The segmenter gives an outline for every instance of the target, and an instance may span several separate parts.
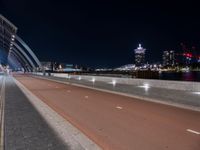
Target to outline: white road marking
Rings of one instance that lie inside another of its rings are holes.
[[[187,129],[187,131],[195,134],[200,135],[200,132],[195,131],[190,129]]]
[[[122,108],[123,110],[123,107],[117,106],[116,108],[121,110]]]

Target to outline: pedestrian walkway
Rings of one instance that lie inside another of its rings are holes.
[[[63,142],[54,132],[48,125],[27,99],[27,98],[17,86],[14,82],[12,78],[8,77],[4,77],[6,78],[5,95],[4,120],[5,129],[4,136],[4,146],[6,150],[57,150],[66,150],[70,148],[65,144]]]
[[[200,111],[200,94],[197,92],[186,91],[180,90],[175,90],[162,88],[150,87],[132,85],[122,84],[117,84],[119,83],[114,84],[100,81],[95,81],[95,83],[87,80],[70,78],[71,79],[49,76],[37,76],[44,78],[59,81],[59,82],[77,84],[84,85],[93,88],[101,89],[116,92],[130,96],[146,100],[151,101],[162,103],[189,109],[196,110]]]

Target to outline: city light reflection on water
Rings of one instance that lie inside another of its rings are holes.
[[[172,80],[187,81],[199,81],[200,83],[200,72],[196,71],[191,71],[189,72],[162,72],[159,77],[159,79],[166,80]]]

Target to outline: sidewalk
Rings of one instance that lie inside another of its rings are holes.
[[[12,77],[6,77],[5,98],[5,106],[4,110],[5,114],[4,119],[5,126],[4,139],[4,144],[5,150],[81,150],[88,149],[94,150],[92,149],[97,149],[94,144],[75,128],[72,126],[64,119],[43,103],[36,97],[24,89],[22,84],[21,86],[16,80],[16,84]]]
[[[28,150],[46,150],[44,149],[55,150],[55,149],[64,150],[69,149],[69,147],[63,143],[63,141],[57,137],[57,136],[40,115],[31,104],[24,95],[11,78],[6,77],[5,108],[5,139],[4,143],[5,147],[6,150],[13,150],[17,149],[24,150],[30,149]]]
[[[179,107],[184,108],[200,111],[200,94],[187,91],[177,90],[175,90],[160,88],[151,87],[147,88],[141,86],[120,84],[116,84],[114,87],[112,84],[104,82],[97,81],[96,80],[94,84],[90,81],[81,79],[81,80],[70,78],[72,79],[54,77],[52,76],[35,76],[37,77],[54,80],[65,83],[69,83],[83,85],[89,87],[94,88],[111,91],[111,92],[115,92],[126,95],[131,96],[149,101],[157,102],[170,105]]]

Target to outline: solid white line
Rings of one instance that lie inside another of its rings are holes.
[[[200,135],[200,132],[195,131],[190,129],[187,129],[187,131],[195,134]]]

